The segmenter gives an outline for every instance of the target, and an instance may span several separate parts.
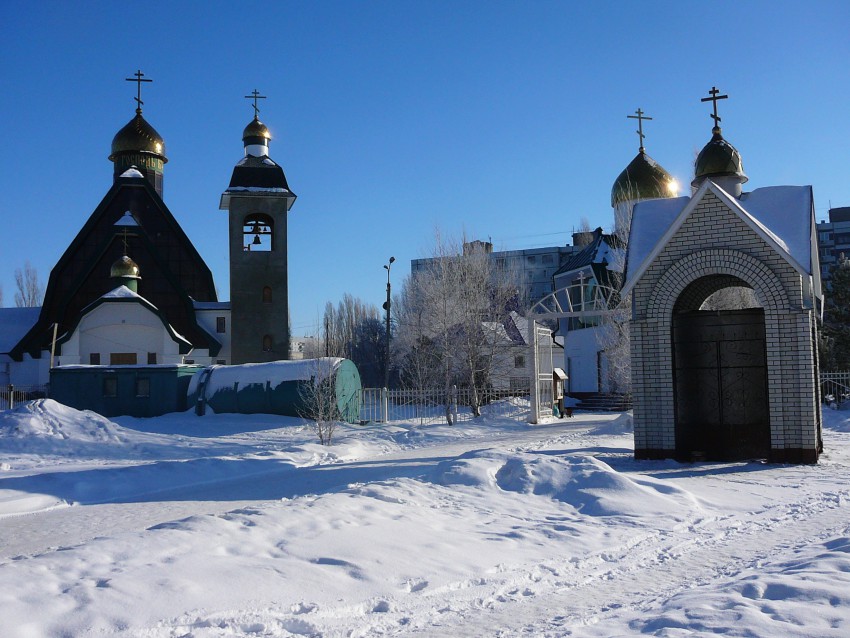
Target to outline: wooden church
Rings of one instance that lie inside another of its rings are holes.
[[[229,210],[231,302],[218,301],[211,271],[162,198],[164,171],[167,159],[164,139],[142,115],[141,84],[149,81],[139,70],[131,80],[137,83],[135,116],[114,135],[109,160],[114,164],[112,185],[49,274],[43,305],[37,312],[21,313],[14,309],[0,309],[0,331],[6,335],[1,350],[0,385],[43,385],[49,382],[51,368],[134,366],[136,370],[151,366],[204,365],[270,361],[289,358],[286,215],[295,199],[281,167],[268,156],[270,130],[258,119],[257,92],[247,98],[254,98],[254,117],[243,133],[245,155],[233,169],[233,176],[222,197],[221,208]]]

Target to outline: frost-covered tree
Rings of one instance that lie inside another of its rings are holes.
[[[504,340],[497,339],[492,325],[504,322],[510,311],[517,307],[518,287],[511,271],[495,260],[475,242],[447,240],[437,233],[434,250],[424,269],[416,271],[405,282],[396,302],[397,337],[394,348],[402,379],[414,387],[428,385],[441,388],[448,395],[453,384],[469,389],[471,407],[475,415],[479,414],[484,391],[491,381],[490,375],[499,350],[505,348]],[[451,425],[452,417],[447,408],[447,420]]]
[[[330,302],[326,304],[322,324],[318,348],[322,356],[350,358],[357,366],[363,383],[366,387],[383,385],[383,371],[386,343],[386,335],[377,306],[367,303],[346,293],[341,301],[335,306]]]
[[[299,391],[299,397],[301,405],[300,413],[303,418],[311,421],[322,445],[330,445],[337,425],[341,417],[337,401],[336,389],[334,385],[333,358],[319,358],[310,360],[310,380],[301,385]]]

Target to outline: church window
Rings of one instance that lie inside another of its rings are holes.
[[[536,264],[536,256],[534,255],[528,255],[527,258],[528,263],[534,264],[535,262]]]
[[[147,362],[149,365],[153,365],[157,364],[157,353],[153,352],[148,352],[147,355]]]
[[[117,378],[112,376],[108,376],[103,379],[103,397],[117,397]]]
[[[264,335],[262,342],[262,347],[264,352],[271,352],[273,343],[272,337],[269,335]]]
[[[110,353],[110,365],[137,365],[137,357],[136,353]]]
[[[550,254],[544,254],[542,257],[542,261],[544,264],[547,263],[553,263],[553,256]]]
[[[263,214],[256,213],[246,216],[243,222],[243,246],[244,250],[253,252],[260,251],[270,251],[274,250],[273,239],[273,233],[274,223],[271,217]]]
[[[136,397],[150,397],[150,378],[136,378]]]
[[[101,360],[100,359],[100,353],[90,353],[89,360],[90,365],[100,365]]]
[[[226,333],[226,317],[219,316],[221,317],[216,317],[216,329],[217,333]]]
[[[262,293],[262,302],[267,304],[272,302],[272,290],[269,286],[264,286]]]

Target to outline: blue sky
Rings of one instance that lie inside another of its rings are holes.
[[[719,105],[725,137],[742,153],[749,189],[780,184],[812,184],[819,218],[832,206],[850,206],[850,79],[845,68],[850,55],[850,3],[730,2],[288,2],[4,3],[0,55],[0,135],[7,147],[0,157],[0,276],[4,306],[14,305],[14,270],[30,259],[43,280],[111,185],[112,165],[107,160],[113,135],[134,116],[135,85],[123,80],[139,69],[155,82],[143,87],[144,115],[165,139],[169,162],[165,168],[164,199],[213,272],[221,299],[229,299],[226,213],[218,210],[219,198],[242,151],[241,132],[254,114],[246,95],[256,88],[264,95],[260,117],[272,131],[271,157],[283,166],[297,200],[289,216],[290,303],[294,335],[313,333],[326,301],[336,302],[347,292],[380,306],[385,294],[387,260],[394,255],[393,284],[400,285],[412,259],[428,255],[436,233],[492,240],[498,250],[566,244],[584,217],[594,226],[611,227],[610,185],[637,152],[636,122],[625,118],[639,107],[655,119],[645,124],[647,152],[685,185],[690,181],[694,156],[710,137],[710,106],[699,101],[714,84],[730,97]]]

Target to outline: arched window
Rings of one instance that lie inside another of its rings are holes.
[[[262,291],[262,302],[266,304],[272,303],[272,290],[269,286],[265,286]]]
[[[271,217],[264,214],[255,213],[246,216],[243,222],[243,249],[246,251],[270,251],[274,249],[273,242],[273,236],[274,223]]]
[[[263,352],[270,352],[274,349],[272,348],[273,342],[272,335],[265,335],[262,340],[263,348]]]

